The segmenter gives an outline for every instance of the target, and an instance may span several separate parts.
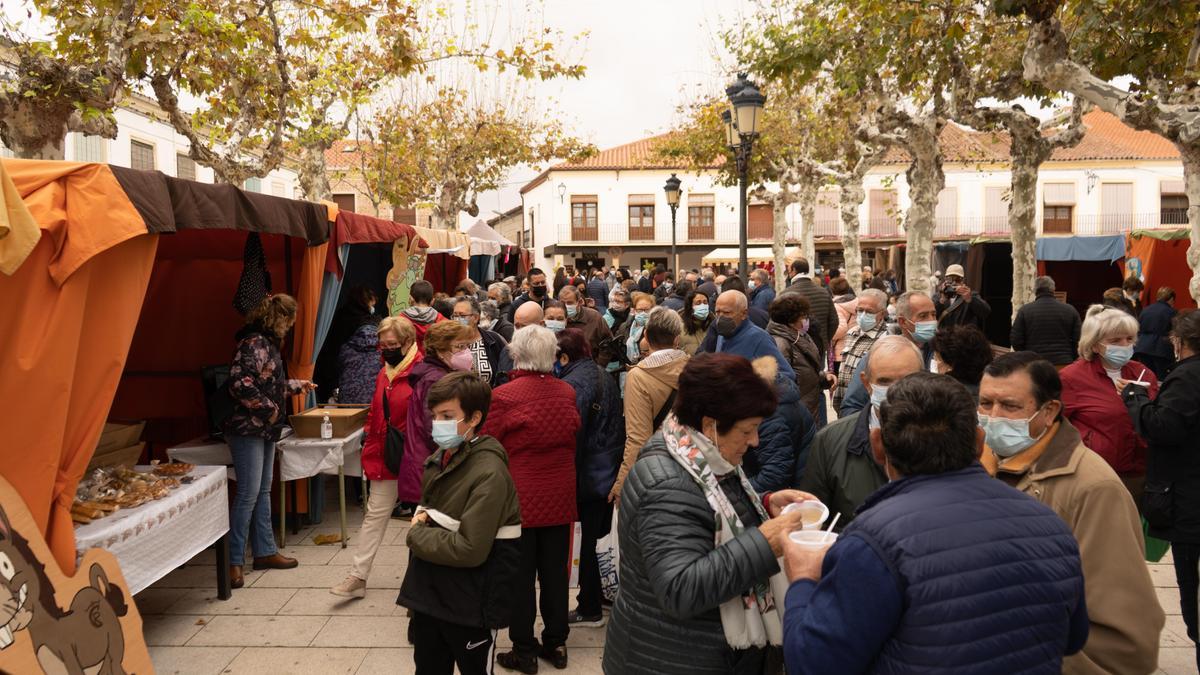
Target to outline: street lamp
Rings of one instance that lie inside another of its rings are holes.
[[[676,246],[676,215],[680,200],[681,194],[681,181],[677,178],[674,172],[666,182],[664,189],[666,196],[667,203],[671,211],[671,247],[672,269],[677,276],[679,270]]]
[[[737,80],[725,89],[732,107],[721,116],[725,123],[727,144],[734,155],[739,178],[740,212],[739,235],[739,277],[746,279],[748,271],[747,230],[747,183],[748,165],[752,152],[753,144],[759,133],[758,129],[765,101],[765,97],[745,73],[740,73]]]

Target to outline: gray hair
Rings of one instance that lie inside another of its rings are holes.
[[[864,297],[871,297],[878,301],[881,313],[882,312],[886,311],[888,304],[888,295],[879,289],[869,288],[860,292],[859,297],[860,301]]]
[[[1035,293],[1046,291],[1053,293],[1056,287],[1053,279],[1048,276],[1040,276],[1035,279],[1034,288]]]
[[[478,316],[481,314],[481,305],[478,299],[473,295],[465,295],[462,297],[453,299],[454,306],[461,303],[466,303],[468,304],[473,315]]]
[[[651,347],[667,348],[673,347],[676,339],[683,334],[684,328],[682,319],[678,312],[662,306],[658,306],[652,309],[648,317],[645,332],[646,338]]]
[[[541,325],[530,325],[517,330],[514,334],[512,342],[508,346],[513,363],[515,369],[544,373],[552,372],[557,350],[557,339],[555,333]]]
[[[500,312],[497,302],[490,300],[480,303],[480,312],[483,317],[493,321],[499,318]]]
[[[506,282],[495,282],[488,287],[488,292],[495,291],[498,293],[501,303],[510,303],[512,299],[511,289]]]
[[[702,272],[702,278],[707,282],[711,282],[715,280],[715,273],[711,269],[707,269]]]
[[[921,350],[907,337],[899,335],[885,335],[876,340],[869,351],[868,360],[865,369],[865,373],[869,382],[872,378],[871,371],[871,364],[877,361],[877,357],[883,357],[895,354],[909,354],[914,358],[917,365],[916,371],[922,370],[924,366],[924,360]]]
[[[899,296],[896,303],[897,314],[911,321],[910,304],[911,298],[917,295],[921,295],[928,299],[932,300],[928,294],[921,291],[907,291]]]
[[[579,293],[577,288],[570,284],[566,284],[559,291],[557,298],[560,302],[564,300],[564,294],[571,294],[575,300],[579,300]]]
[[[1088,310],[1086,318],[1082,325],[1079,346],[1079,355],[1089,362],[1097,355],[1095,349],[1098,344],[1119,334],[1132,334],[1136,339],[1139,329],[1138,321],[1128,313],[1120,309],[1098,305],[1091,305]]]
[[[618,284],[613,287],[609,294],[608,299],[610,304],[619,296],[623,298],[627,302],[629,302],[629,293],[623,287]]]

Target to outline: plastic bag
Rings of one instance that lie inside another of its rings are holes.
[[[618,576],[620,557],[618,539],[618,509],[614,507],[609,533],[597,540],[596,548],[602,595],[606,602],[610,603],[615,601],[618,589]]]
[[[1169,549],[1170,543],[1152,536],[1149,533],[1149,525],[1146,519],[1143,517],[1142,522],[1145,546],[1145,553],[1144,557],[1146,561],[1154,563],[1160,562]]]

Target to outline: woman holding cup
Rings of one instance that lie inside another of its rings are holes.
[[[784,507],[813,497],[793,489],[760,495],[754,492],[740,466],[748,447],[757,443],[758,424],[775,409],[776,397],[772,385],[759,377],[748,360],[735,355],[706,353],[695,356],[681,372],[676,400],[660,431],[648,440],[622,491],[618,529],[622,560],[619,596],[611,614],[603,662],[605,673],[647,672],[670,673],[719,672],[754,673],[772,672],[780,667],[783,597],[787,587],[778,562],[785,536],[803,527],[803,512],[781,513]]]

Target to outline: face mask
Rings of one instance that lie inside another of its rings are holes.
[[[1040,439],[1041,435],[1036,439],[1030,436],[1029,429],[1029,423],[1042,411],[1038,410],[1029,419],[1017,420],[1000,417],[991,417],[979,413],[979,424],[985,431],[985,442],[998,456],[1006,458],[1013,456],[1030,447]]]
[[[731,317],[719,317],[716,322],[716,330],[717,334],[728,339],[736,332],[738,325]]]
[[[566,314],[568,318],[576,318],[579,309],[577,305],[565,305]]]
[[[919,344],[926,344],[936,333],[938,324],[936,320],[917,322],[914,327],[913,340]]]
[[[394,348],[392,349],[383,349],[381,353],[385,362],[392,367],[396,366],[404,359],[404,351],[399,348]]]
[[[748,283],[748,289],[752,290],[756,288],[757,284],[754,280],[750,280]]]
[[[479,327],[488,330],[494,325],[494,321],[489,319],[481,319],[479,323]]]
[[[874,384],[872,388],[870,396],[870,410],[869,427],[872,429],[877,429],[881,427],[881,423],[878,416],[878,410],[881,404],[885,402],[888,386]]]
[[[469,326],[470,321],[469,317],[454,317],[454,320],[464,326]]]
[[[698,305],[693,307],[693,316],[698,319],[702,320],[706,319],[709,315],[709,307],[706,303],[702,305]]]
[[[1105,345],[1105,351],[1102,358],[1105,364],[1113,368],[1121,368],[1131,360],[1133,355],[1133,346]]]
[[[547,319],[544,321],[545,327],[556,333],[560,332],[566,328],[566,322],[562,320],[557,320]]]
[[[623,304],[614,303],[609,306],[609,311],[615,315],[622,314],[628,311],[628,307]]]
[[[465,349],[454,353],[451,358],[448,365],[454,370],[461,371],[468,371],[472,369],[474,365],[474,359],[470,349]]]
[[[540,298],[545,294],[546,290],[546,285],[535,285],[530,287],[530,294],[532,297],[536,297]]]
[[[876,315],[864,312],[859,312],[856,317],[857,323],[861,331],[865,332],[873,330],[877,324],[877,319]]]
[[[634,316],[634,321],[635,325],[640,326],[645,326],[648,320],[648,312],[637,312]]]
[[[801,328],[801,333],[807,334],[810,327],[810,318],[806,318],[802,321]]]
[[[444,449],[455,448],[461,445],[465,437],[457,432],[458,424],[463,420],[459,420],[433,420],[431,433],[432,439],[438,447]]]

